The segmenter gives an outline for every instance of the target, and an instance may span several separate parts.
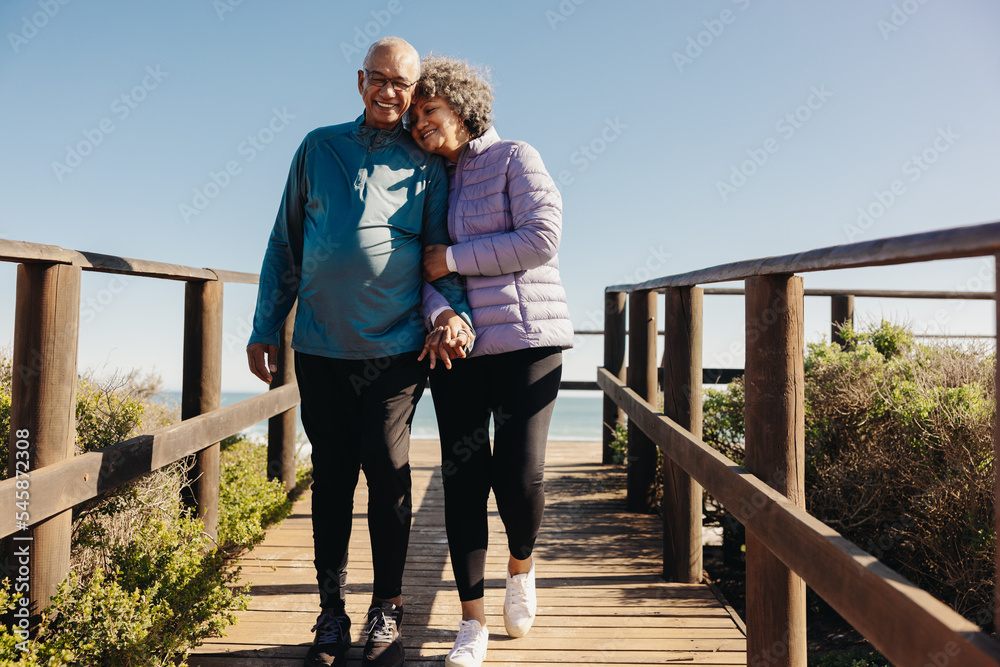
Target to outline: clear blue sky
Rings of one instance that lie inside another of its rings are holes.
[[[144,0],[5,0],[0,6],[0,237],[136,258],[257,273],[292,154],[306,132],[353,119],[363,110],[355,76],[368,43],[383,35],[399,34],[419,49],[466,58],[493,68],[498,132],[536,146],[564,194],[564,233],[559,260],[577,328],[600,327],[603,286],[735,261],[905,233],[1000,220],[1000,131],[1000,6],[992,0],[852,0],[820,2],[746,0],[615,2],[596,0],[486,3],[379,0],[374,2],[191,0],[167,3]],[[84,273],[80,363],[82,369],[146,368],[160,373],[168,389],[180,386],[183,284]],[[974,260],[806,276],[807,287],[991,289],[993,264]],[[952,332],[993,333],[992,306],[859,300],[859,315],[911,320],[919,330],[937,315],[937,327]],[[256,288],[231,285],[225,292],[225,390],[262,389],[246,370],[243,352]],[[706,300],[705,366],[742,365],[742,303],[731,296]],[[600,340],[591,338],[566,357],[566,378],[591,379],[600,360]],[[0,346],[12,340],[14,269],[0,264]],[[827,330],[828,300],[807,300],[807,337],[815,341]],[[859,208],[880,214],[858,224]],[[236,175],[211,179],[229,163]]]

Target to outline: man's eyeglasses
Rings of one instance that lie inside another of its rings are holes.
[[[391,85],[394,91],[399,92],[405,92],[414,86],[416,82],[409,83],[405,81],[393,80],[388,78],[377,72],[371,72],[365,69],[365,74],[369,85],[379,89],[383,88],[387,83]]]

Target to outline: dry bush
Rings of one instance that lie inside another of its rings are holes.
[[[141,375],[137,370],[127,372],[115,371],[105,378],[97,378],[93,372],[82,375],[77,379],[76,396],[76,442],[78,454],[104,448],[128,439],[142,432],[149,432],[177,422],[180,416],[177,407],[156,399],[160,396],[161,382],[159,376],[152,374]]]
[[[846,330],[847,350],[828,344],[811,346],[806,369],[807,510],[898,571],[981,624],[986,624],[993,581],[993,475],[992,419],[995,410],[993,355],[980,346],[918,345],[904,329],[883,322],[868,334]]]
[[[106,566],[109,545],[128,543],[137,526],[152,515],[170,523],[176,515],[182,485],[186,483],[185,463],[177,463],[152,472],[134,481],[75,508],[72,562],[74,570],[82,575],[88,575]],[[76,390],[76,446],[79,453],[95,451],[173,423],[179,418],[175,407],[156,400],[160,390],[160,377],[150,374],[142,375],[134,370],[130,372],[113,371],[108,377],[97,378],[92,371],[78,378]]]
[[[182,486],[187,483],[187,468],[182,461],[150,473],[98,499],[81,505],[74,511],[72,569],[86,579],[98,570],[106,570],[108,563],[108,549],[116,545],[127,544],[134,536],[137,527],[151,518],[156,518],[168,524],[173,524],[179,516],[178,507],[180,502]]]
[[[995,410],[994,379],[995,356],[991,350],[977,345],[917,344],[907,329],[883,321],[863,333],[845,327],[846,349],[827,343],[809,345],[805,364],[806,510],[987,630],[992,628],[993,555],[995,546],[993,486],[994,474],[992,424]],[[743,382],[735,382],[725,391],[707,391],[704,406],[704,439],[739,464],[743,459]],[[740,556],[742,532],[734,519],[709,497],[706,513],[727,530],[729,557]]]

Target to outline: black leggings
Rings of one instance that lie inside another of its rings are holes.
[[[343,610],[354,495],[360,469],[364,470],[369,491],[368,518],[374,572],[373,591],[375,598],[390,599],[400,595],[411,521],[411,479],[408,455],[413,412],[427,379],[427,361],[418,362],[416,352],[369,360],[334,359],[296,352],[295,369],[301,397],[302,423],[312,447],[312,518],[316,568],[322,609]]]
[[[520,560],[530,557],[540,527],[544,506],[543,472],[547,434],[561,379],[562,355],[559,347],[545,347],[457,360],[449,371],[440,363],[431,374],[431,386],[441,439],[446,526],[454,572],[461,601],[475,600],[484,596],[485,560],[488,542],[487,500],[492,487],[505,529],[511,555]],[[492,452],[489,439],[489,424],[492,416],[495,431]]]

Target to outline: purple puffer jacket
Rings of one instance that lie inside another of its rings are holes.
[[[465,277],[476,337],[472,356],[495,354],[534,347],[558,346],[565,349],[573,345],[573,330],[558,270],[557,252],[561,233],[561,197],[536,150],[524,142],[501,140],[493,127],[465,147],[451,176],[449,197],[448,228],[453,243],[452,252],[459,273]],[[424,283],[424,313],[428,315],[447,302],[433,287]]]

